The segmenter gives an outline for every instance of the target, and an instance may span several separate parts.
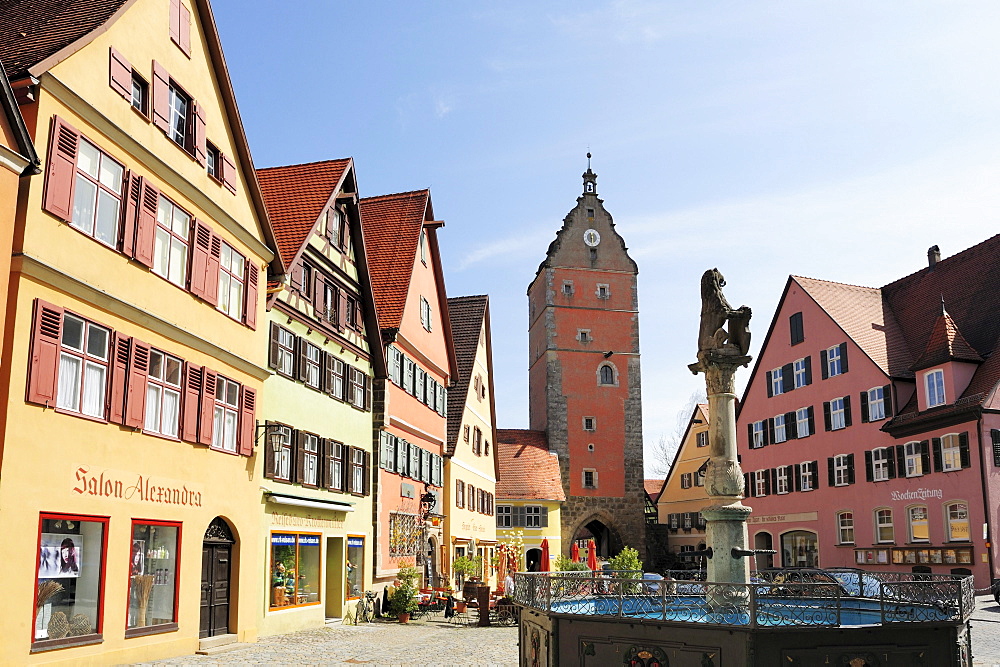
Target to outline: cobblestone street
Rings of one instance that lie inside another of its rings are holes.
[[[977,608],[971,620],[972,632],[972,643],[974,658],[974,665],[988,667],[1000,667],[1000,608],[991,596],[981,596],[976,598]]]

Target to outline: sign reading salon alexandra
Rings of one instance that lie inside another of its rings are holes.
[[[75,468],[72,490],[75,494],[110,498],[135,502],[196,507],[202,507],[202,491],[185,483],[163,478],[154,478],[147,475],[109,469],[95,469],[87,465],[80,465]]]

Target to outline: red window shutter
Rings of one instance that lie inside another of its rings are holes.
[[[142,178],[136,171],[130,171],[126,173],[125,185],[125,205],[123,214],[122,237],[119,246],[122,253],[129,257],[134,257],[136,226],[138,213],[141,201]]]
[[[142,428],[144,425],[146,393],[150,352],[150,345],[133,339],[128,370],[128,382],[125,411],[124,425],[134,428]]]
[[[181,5],[180,0],[170,0],[169,28],[170,38],[179,45],[180,41],[179,24],[180,26],[180,9]]]
[[[222,174],[225,187],[235,194],[237,190],[237,176],[236,167],[233,161],[227,156],[220,153],[220,157],[223,163],[223,167]]]
[[[207,268],[211,251],[212,232],[210,228],[196,219],[192,219],[191,228],[191,236],[193,240],[191,247],[191,260],[188,281],[188,288],[191,293],[206,300],[205,284],[207,279]]]
[[[360,331],[363,326],[362,314],[362,310],[360,301],[355,301],[354,328]]]
[[[133,256],[135,260],[152,269],[153,264],[154,246],[157,211],[160,191],[149,183],[148,179],[142,178],[141,195],[138,204],[138,213],[136,218],[135,241]]]
[[[256,326],[259,286],[259,270],[254,262],[248,259],[246,263],[245,294],[245,302],[243,312],[243,322],[249,327],[255,331]]]
[[[204,106],[192,100],[192,108],[190,116],[191,125],[190,140],[191,144],[189,150],[194,156],[199,165],[206,166],[206,124]]]
[[[338,326],[342,329],[346,327],[348,316],[348,298],[346,292],[343,290],[339,290],[338,322]]]
[[[26,401],[51,407],[55,407],[63,309],[36,298],[34,306],[32,344],[26,397]]]
[[[183,387],[182,406],[182,419],[181,438],[185,441],[194,443],[198,441],[198,424],[200,413],[200,397],[203,373],[203,367],[190,363],[185,363],[185,378]]]
[[[125,416],[125,402],[128,380],[128,364],[131,351],[131,337],[116,334],[114,339],[110,383],[109,421],[116,424],[124,424]]]
[[[325,280],[320,272],[316,270],[314,279],[313,294],[314,316],[322,322],[326,322],[325,315],[327,305],[325,301]]]
[[[178,1],[179,11],[179,19],[178,28],[179,38],[177,41],[178,45],[185,54],[190,57],[191,51],[191,14],[188,8]]]
[[[255,417],[256,391],[243,385],[241,392],[241,400],[240,404],[241,408],[239,421],[238,448],[240,455],[251,457],[253,453],[256,426]]]
[[[132,69],[130,64],[124,56],[113,47],[110,47],[110,86],[124,98],[131,100],[132,94]]]
[[[45,187],[43,198],[43,209],[68,223],[72,218],[72,207],[74,191],[76,163],[80,137],[79,132],[56,115],[53,120],[51,129]]]
[[[200,396],[199,434],[199,443],[212,446],[214,431],[214,415],[217,373],[205,367],[203,371],[202,384]]]
[[[270,325],[270,331],[268,364],[271,369],[278,369],[278,357],[280,349],[279,341],[280,329],[277,324],[272,322]]]
[[[153,61],[152,100],[153,122],[154,126],[165,132],[169,132],[169,119],[170,115],[169,100],[169,75],[163,67],[155,61]]]
[[[205,293],[203,297],[205,301],[214,306],[218,306],[219,275],[221,263],[221,238],[213,233],[211,240],[211,245],[207,263],[205,270]]]

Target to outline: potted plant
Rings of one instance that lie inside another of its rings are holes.
[[[401,568],[397,576],[398,584],[389,599],[389,611],[402,623],[407,623],[412,613],[418,610],[418,604],[415,598],[417,591],[415,582],[420,573],[412,565]]]
[[[459,556],[455,558],[452,565],[454,573],[460,577],[463,584],[463,599],[468,600],[473,593],[470,592],[479,586],[471,582],[478,581],[482,566],[482,560],[478,557]]]

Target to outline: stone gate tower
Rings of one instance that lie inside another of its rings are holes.
[[[594,536],[600,557],[615,555],[623,545],[634,546],[645,560],[645,539],[637,278],[638,269],[597,193],[597,175],[590,169],[588,153],[588,169],[583,175],[583,192],[573,209],[568,213],[528,289],[529,305],[529,391],[530,429],[546,431],[550,449],[558,453],[566,498],[561,511],[562,546],[568,555],[573,538]]]

